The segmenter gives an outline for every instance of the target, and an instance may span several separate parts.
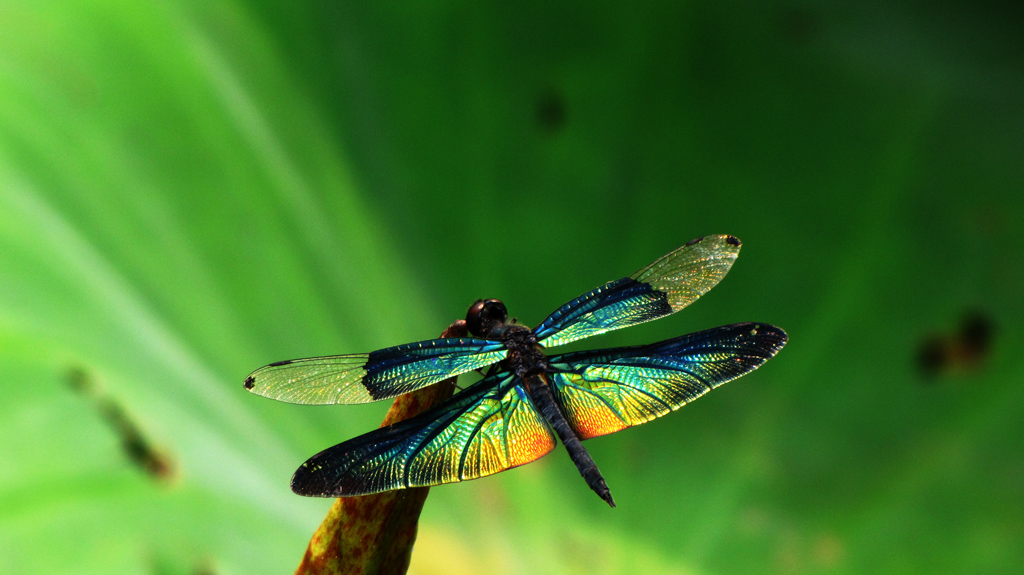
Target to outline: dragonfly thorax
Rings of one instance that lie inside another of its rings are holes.
[[[506,368],[522,378],[547,371],[549,367],[547,358],[537,341],[536,335],[531,329],[524,326],[514,325],[504,325],[500,331],[500,339],[508,350],[508,354],[503,363]]]
[[[529,328],[508,321],[507,309],[501,301],[496,299],[476,300],[468,310],[466,320],[467,327],[472,335],[493,340],[500,340],[509,351],[507,357],[502,363],[503,367],[521,377],[546,371],[548,367],[546,357],[538,343],[535,333]]]

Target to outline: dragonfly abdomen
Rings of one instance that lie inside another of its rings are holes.
[[[580,440],[562,413],[552,394],[548,380],[544,373],[536,373],[525,378],[529,392],[538,410],[553,428],[562,442],[581,475],[594,492],[611,506],[615,508],[615,503],[603,477],[589,453],[582,445]]]

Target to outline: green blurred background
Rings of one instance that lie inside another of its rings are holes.
[[[523,322],[534,325],[560,304],[606,281],[626,275],[696,236],[730,232],[745,244],[729,277],[696,305],[668,319],[582,342],[577,348],[636,344],[739,321],[769,321],[789,331],[790,344],[764,368],[657,422],[587,443],[619,503],[613,511],[590,492],[563,451],[498,476],[432,490],[411,567],[413,573],[1015,573],[1024,562],[1024,362],[1020,354],[1024,264],[1024,10],[1001,2],[518,2],[375,2],[2,0],[0,18],[0,573],[291,573],[330,502],[291,495],[288,478],[306,456],[378,426],[387,405],[301,408],[246,394],[241,381],[254,367],[285,358],[363,351],[436,336],[477,297],[500,297]],[[118,443],[117,412],[146,438],[167,473],[146,473]],[[991,342],[957,347],[957,327],[968,312],[993,325]],[[917,357],[933,337],[940,343],[933,374],[924,373]],[[90,383],[85,394],[68,385],[70,372]]]

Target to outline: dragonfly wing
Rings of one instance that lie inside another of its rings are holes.
[[[384,349],[366,354],[328,356],[276,362],[256,370],[245,379],[245,387],[254,393],[283,402],[316,405],[365,403],[391,398],[432,384],[447,378],[492,364],[504,358],[507,352],[502,342],[465,338],[449,338],[417,342]]]
[[[565,416],[581,439],[592,438],[644,423],[671,412],[701,396],[712,389],[756,369],[772,357],[786,344],[788,337],[780,328],[765,324],[745,323],[720,327],[648,345],[573,353],[550,357],[552,372],[550,379],[556,397]]]
[[[540,343],[547,347],[559,345],[583,338],[657,319],[678,311],[688,305],[715,286],[729,271],[740,250],[740,241],[731,235],[712,235],[697,239],[664,256],[631,276],[608,283],[567,303],[552,314],[534,330]]]
[[[362,495],[403,488],[444,484],[482,477],[533,461],[551,451],[555,445],[554,435],[548,425],[537,411],[519,379],[505,372],[484,379],[439,405],[413,418],[376,430],[330,448],[312,457],[297,470],[292,480],[292,488],[295,493],[308,496],[339,497]]]

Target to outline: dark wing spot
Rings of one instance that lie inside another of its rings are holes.
[[[731,245],[736,246],[740,246],[741,244],[740,240],[734,236],[729,235],[726,239],[726,242]]]
[[[245,379],[244,384],[244,388],[249,390],[253,389],[255,382],[255,381],[254,377],[250,376]]]
[[[293,363],[296,360],[282,360],[284,361],[280,361],[269,364],[267,367],[274,367],[286,365]]]
[[[383,386],[382,386],[374,380],[369,373],[364,379],[363,387],[374,401],[378,401],[392,396],[393,394]]]
[[[683,246],[686,247],[700,243],[703,239],[703,237],[699,238],[696,238],[689,241]]]

